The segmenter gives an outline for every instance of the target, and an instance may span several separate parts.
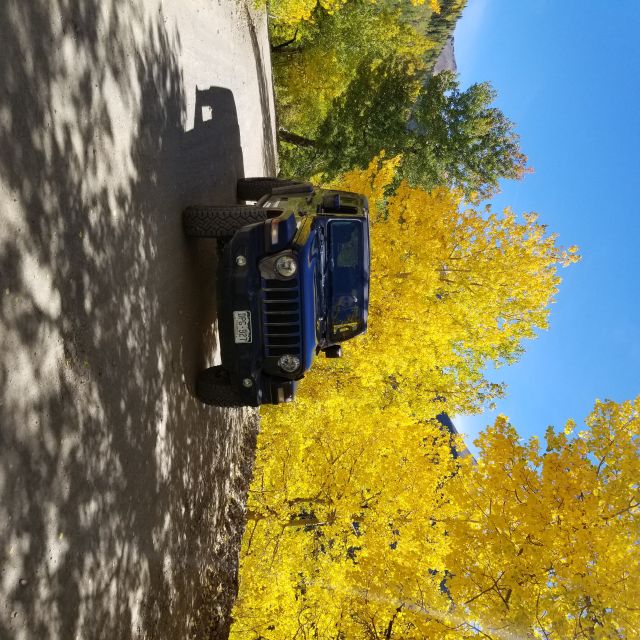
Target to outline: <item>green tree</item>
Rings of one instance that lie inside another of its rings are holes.
[[[411,106],[419,90],[419,83],[408,61],[402,58],[390,57],[380,62],[373,59],[364,60],[358,67],[355,77],[343,94],[335,98],[326,117],[319,127],[314,140],[280,130],[281,140],[296,145],[294,149],[283,147],[282,168],[285,173],[309,175],[321,173],[327,178],[332,178],[353,168],[364,168],[384,149],[391,152],[401,146],[401,142],[407,135],[407,124],[411,111]]]
[[[414,186],[429,190],[439,186],[459,187],[466,195],[478,194],[485,197],[498,190],[500,178],[520,178],[526,170],[526,158],[520,150],[519,139],[513,124],[498,108],[491,105],[497,95],[489,83],[474,84],[463,92],[454,73],[444,72],[431,77],[423,84],[420,72],[404,59],[390,58],[377,65],[364,61],[344,94],[336,98],[315,139],[302,139],[282,131],[282,139],[299,147],[288,155],[285,170],[310,174],[320,173],[330,178],[355,167],[363,168],[382,150],[391,155],[402,155],[398,176]]]
[[[519,139],[513,124],[500,109],[491,106],[497,94],[489,82],[475,84],[461,92],[455,73],[443,72],[430,78],[418,98],[409,126],[410,132],[402,150],[404,158],[401,170],[403,175],[411,184],[424,186],[445,184],[460,188],[467,194],[475,191],[482,195],[488,195],[497,190],[499,180],[504,178],[513,179],[519,178],[526,170],[526,158],[520,150]]]

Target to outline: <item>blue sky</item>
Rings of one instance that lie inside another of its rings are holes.
[[[457,416],[455,425],[472,438],[499,413],[507,414],[522,436],[542,435],[547,425],[563,426],[568,417],[581,421],[587,416],[596,398],[622,401],[640,394],[640,116],[640,0],[595,1],[555,0],[470,0],[455,31],[456,55],[462,86],[489,79],[498,92],[497,105],[516,123],[523,148],[536,172],[520,182],[504,183],[502,192],[494,201],[494,209],[510,205],[516,212],[535,211],[564,246],[579,245],[583,260],[562,272],[563,283],[551,313],[549,330],[525,345],[527,350],[519,363],[491,374],[508,384],[507,397],[498,403],[497,411],[478,416]]]

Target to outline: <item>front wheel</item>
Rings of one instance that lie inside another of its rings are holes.
[[[283,179],[271,177],[250,177],[238,179],[237,184],[237,196],[239,200],[250,201],[257,201],[264,196],[271,193],[273,189],[288,186],[293,186],[301,183],[295,180]]]
[[[203,370],[198,376],[196,386],[196,395],[204,404],[223,407],[240,407],[245,405],[238,392],[231,384],[228,371],[221,366],[216,366]]]
[[[222,238],[232,236],[244,226],[255,223],[263,222],[273,215],[273,211],[249,205],[231,205],[229,206],[189,206],[183,212],[183,227],[185,234],[189,237],[205,237]]]

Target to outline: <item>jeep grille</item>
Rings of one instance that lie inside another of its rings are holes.
[[[262,310],[263,318],[265,355],[278,357],[282,355],[289,354],[301,357],[301,335],[300,298],[297,277],[287,281],[262,279]]]

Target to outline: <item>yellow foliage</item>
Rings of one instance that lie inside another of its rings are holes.
[[[349,83],[351,70],[341,63],[335,51],[324,47],[315,47],[305,51],[303,55],[294,56],[283,65],[274,65],[278,106],[287,127],[295,131],[303,131],[312,134],[326,116],[333,100]]]
[[[372,203],[372,278],[370,300],[369,332],[357,347],[348,349],[350,358],[359,358],[350,369],[361,385],[378,387],[393,378],[396,398],[404,397],[418,415],[428,418],[435,414],[419,411],[431,397],[446,398],[449,411],[470,411],[497,391],[483,379],[480,372],[489,360],[499,364],[513,361],[520,353],[522,339],[535,337],[535,330],[546,328],[550,304],[560,282],[556,267],[576,262],[577,253],[558,249],[555,235],[549,235],[533,214],[525,215],[522,222],[509,210],[500,215],[462,206],[461,195],[443,188],[428,193],[401,183],[394,193],[385,200],[384,191],[400,158],[386,160],[382,157],[374,160],[366,171],[354,171],[343,177],[341,187],[366,193]]]
[[[334,12],[340,9],[348,0],[273,0],[269,5],[269,13],[271,18],[283,24],[294,25],[302,21],[309,20],[314,9],[318,3],[330,12]]]
[[[546,450],[541,451],[536,438],[524,444],[503,416],[479,440],[481,455],[477,465],[466,464],[449,487],[449,494],[460,515],[446,523],[452,551],[445,562],[453,576],[447,584],[459,615],[478,622],[491,637],[498,628],[505,637],[588,638],[637,638],[640,627],[640,612],[636,604],[640,581],[640,548],[640,496],[638,486],[640,474],[640,397],[627,403],[598,402],[587,421],[588,429],[571,438],[575,425],[571,420],[562,432],[546,431]]]
[[[311,19],[311,14],[318,3],[330,13],[333,13],[341,9],[350,0],[272,0],[269,3],[269,14],[271,18],[277,21],[281,24],[294,25],[303,21],[307,21]],[[440,4],[439,0],[428,0],[429,8],[436,13],[440,13]],[[411,4],[416,6],[424,4],[425,0],[410,0]],[[260,1],[256,4],[266,4],[266,1]],[[371,0],[373,5],[379,0]]]
[[[386,57],[393,55],[410,61],[408,67],[412,72],[424,66],[424,54],[436,45],[426,38],[412,25],[402,21],[400,13],[392,10],[376,11],[361,5],[346,5],[339,16],[334,16],[330,24],[324,23],[324,32],[318,34],[308,22],[294,30],[299,39],[290,47],[273,54],[274,81],[280,121],[285,128],[313,138],[317,128],[326,116],[334,100],[344,92],[355,75],[360,64],[367,59],[374,65]],[[286,41],[292,37],[293,26],[280,20],[271,24],[272,37],[277,34],[276,41]]]
[[[368,335],[345,345],[345,356],[339,360],[318,359],[302,384],[294,405],[265,408],[248,508],[249,516],[242,551],[240,591],[234,614],[233,638],[335,637],[372,637],[371,620],[393,620],[394,637],[448,637],[441,620],[448,618],[449,597],[440,587],[452,548],[446,525],[457,513],[445,490],[458,467],[451,453],[452,439],[434,418],[441,411],[472,411],[498,391],[481,373],[488,361],[507,361],[517,356],[521,341],[545,326],[549,304],[558,287],[557,264],[576,260],[575,255],[560,251],[533,215],[520,222],[510,211],[500,216],[464,207],[459,194],[443,189],[427,193],[403,183],[390,195],[386,194],[400,159],[381,155],[367,169],[346,174],[338,186],[367,195],[371,208],[372,276]]]

